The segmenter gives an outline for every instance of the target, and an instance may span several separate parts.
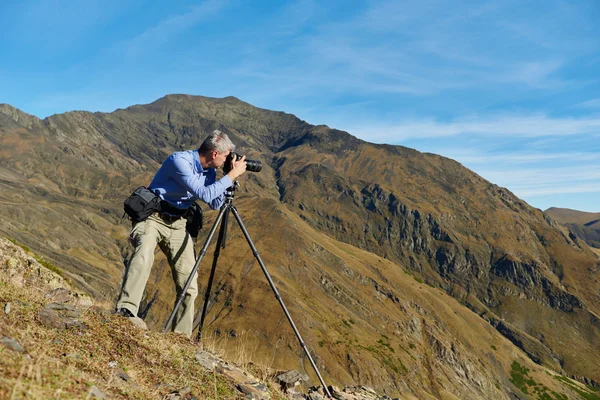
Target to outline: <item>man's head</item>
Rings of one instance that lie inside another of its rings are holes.
[[[222,167],[229,153],[235,149],[235,146],[226,134],[218,130],[214,130],[203,142],[198,150],[203,168],[218,168]]]

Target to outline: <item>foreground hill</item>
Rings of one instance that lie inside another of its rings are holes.
[[[561,208],[550,208],[544,211],[545,213],[558,222],[566,226],[575,235],[583,240],[589,245],[599,250],[600,252],[600,213],[593,213]]]
[[[175,94],[155,102],[109,113],[70,112],[40,120],[8,106],[0,106],[0,230],[60,265],[66,275],[94,296],[114,300],[129,251],[127,244],[128,224],[121,219],[121,202],[134,187],[148,183],[164,158],[174,150],[197,147],[206,133],[217,128],[229,133],[241,152],[266,165],[261,173],[244,175],[235,202],[257,246],[326,379],[345,384],[367,384],[391,394],[469,398],[506,398],[521,391],[511,375],[513,362],[524,365],[521,350],[535,363],[592,384],[600,380],[600,300],[598,296],[599,259],[587,245],[540,211],[452,160],[399,146],[373,145],[326,126],[313,126],[288,114],[259,109],[233,98],[217,99]],[[222,251],[206,330],[221,335],[223,346],[231,349],[244,338],[257,357],[283,369],[300,368],[312,372],[238,228],[229,230],[227,249]],[[164,257],[158,257],[141,312],[151,327],[160,329],[176,298]],[[203,287],[212,255],[208,254],[199,278]],[[209,226],[216,213],[207,212]]]

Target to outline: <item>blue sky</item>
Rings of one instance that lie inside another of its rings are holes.
[[[600,212],[600,1],[401,1],[182,1],[62,0],[24,1],[3,0],[0,4],[0,101],[40,117],[72,110],[111,111],[132,105],[148,103],[173,92],[218,97],[235,96],[256,106],[291,113],[312,124],[322,124],[341,129],[370,142],[397,144],[453,158],[492,182],[507,188],[537,208],[556,206],[594,212]]]

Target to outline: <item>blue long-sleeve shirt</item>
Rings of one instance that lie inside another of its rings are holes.
[[[219,209],[223,203],[226,189],[234,184],[227,175],[216,181],[216,169],[212,168],[204,170],[201,165],[197,150],[188,150],[190,151],[175,152],[166,159],[154,177],[149,187],[156,194],[171,205],[181,209],[188,209],[195,200],[201,199],[213,209]]]

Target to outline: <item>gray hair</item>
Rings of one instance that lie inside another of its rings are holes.
[[[218,130],[214,130],[203,142],[198,150],[199,154],[206,154],[215,151],[222,153],[235,150],[235,146],[229,138],[225,133]]]

